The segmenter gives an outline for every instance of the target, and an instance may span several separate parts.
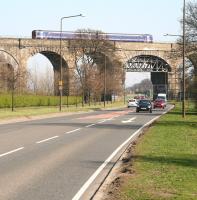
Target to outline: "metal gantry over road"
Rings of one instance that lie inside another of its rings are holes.
[[[167,72],[171,71],[171,68],[168,63],[164,60],[160,58],[155,56],[145,55],[138,55],[140,56],[136,56],[128,60],[128,61],[125,66],[125,70],[128,72]]]

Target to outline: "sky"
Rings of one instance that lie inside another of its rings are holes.
[[[86,29],[88,28],[102,31],[108,33],[132,33],[146,34],[144,33],[152,34],[155,42],[172,42],[176,40],[176,37],[168,37],[164,36],[165,33],[174,34],[181,34],[181,30],[180,21],[182,17],[182,12],[183,0],[32,0],[4,0],[1,2],[0,23],[0,37],[12,36],[15,37],[31,37],[32,30],[60,30],[60,21],[61,17],[82,14],[86,17],[67,18],[63,22],[63,30],[68,31],[74,31],[78,29]],[[150,75],[140,73],[134,74],[129,73],[127,75],[126,86],[138,82],[145,77]],[[131,79],[132,76],[136,78]]]

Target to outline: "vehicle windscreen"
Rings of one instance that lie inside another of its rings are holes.
[[[147,100],[140,100],[139,104],[149,104],[151,103]]]
[[[163,96],[158,96],[158,99],[162,99],[165,100],[165,97]]]

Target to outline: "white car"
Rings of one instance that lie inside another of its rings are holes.
[[[133,107],[137,107],[137,100],[135,99],[129,99],[128,102],[127,106],[128,108]]]

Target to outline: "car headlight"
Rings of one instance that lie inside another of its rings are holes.
[[[150,104],[148,107],[149,108],[151,108]]]

